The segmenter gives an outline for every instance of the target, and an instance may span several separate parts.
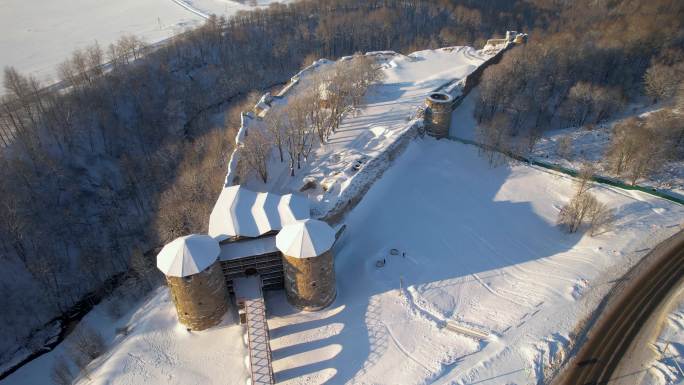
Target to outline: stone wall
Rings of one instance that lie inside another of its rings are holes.
[[[186,277],[167,277],[167,281],[177,312],[179,321],[190,329],[195,330],[203,330],[218,324],[228,309],[228,293],[220,264],[218,261],[202,272]]]
[[[311,258],[296,258],[288,256],[283,256],[283,262],[285,277],[285,288],[288,301],[294,306],[303,310],[310,311],[320,310],[331,304],[334,300],[336,296],[336,288],[333,251],[329,250],[320,256]]]

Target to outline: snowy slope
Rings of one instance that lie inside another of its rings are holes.
[[[576,127],[550,130],[544,133],[532,152],[531,158],[578,170],[584,162],[589,162],[597,166],[601,175],[611,176],[610,171],[602,161],[609,146],[613,127],[618,122],[631,116],[644,116],[659,109],[661,107],[649,105],[640,107],[633,107],[614,120],[598,125],[592,131]],[[676,196],[684,197],[684,161],[671,161],[664,164],[660,170],[644,180],[639,180],[638,185],[654,187]],[[466,97],[460,107],[453,114],[450,135],[460,138],[471,140],[475,140],[475,129],[477,125],[473,113],[479,95],[477,87]],[[568,159],[559,156],[558,152],[559,142],[563,137],[570,137],[572,141],[572,153]]]
[[[561,232],[555,225],[556,213],[574,191],[572,179],[523,165],[503,166],[491,170],[474,147],[443,140],[424,139],[413,143],[346,218],[347,230],[336,248],[337,300],[328,310],[318,313],[297,313],[287,305],[281,293],[268,298],[275,378],[287,384],[336,383],[422,384],[429,383],[537,384],[549,362],[557,362],[568,348],[577,323],[590,312],[615,279],[660,240],[678,230],[684,216],[684,207],[646,195],[597,186],[592,189],[599,199],[617,209],[619,217],[614,230],[594,238]],[[469,334],[490,335],[480,340],[444,327],[448,322]],[[385,260],[385,267],[376,267],[377,260]],[[391,255],[390,249],[398,249],[398,255]]]
[[[228,314],[222,324],[206,331],[188,333],[177,321],[176,310],[165,286],[153,292],[148,299],[118,320],[112,319],[106,311],[106,303],[98,305],[78,326],[86,325],[101,333],[112,347],[105,355],[95,360],[89,367],[89,378],[82,377],[75,383],[80,384],[155,385],[218,384],[245,385],[248,374],[243,358],[246,354],[246,348],[242,341],[244,331],[236,322],[234,315]],[[4,385],[21,385],[52,384],[50,376],[52,366],[57,357],[66,355],[66,344],[62,343],[54,350],[29,363],[0,383]],[[115,329],[129,325],[130,332],[127,336],[115,335]]]
[[[532,155],[538,159],[547,161],[567,167],[579,168],[583,162],[591,162],[599,165],[602,174],[610,175],[609,170],[603,165],[599,163],[604,157],[610,143],[612,126],[620,120],[601,125],[592,131],[575,128],[560,129],[547,132],[537,145]],[[679,196],[684,197],[684,161],[672,161],[664,164],[660,170],[647,178],[638,182],[639,185],[655,187]],[[558,144],[562,137],[572,137],[573,152],[568,160],[558,155]]]
[[[199,25],[204,19],[201,15],[214,13],[229,16],[240,10],[248,10],[253,8],[230,0],[176,0],[190,6],[185,8],[172,0],[37,0],[30,1],[19,0],[3,0],[0,4],[0,53],[0,67],[13,66],[22,72],[36,75],[40,80],[47,81],[56,77],[56,66],[70,55],[75,49],[82,48],[97,42],[104,48],[125,34],[133,34],[142,38],[148,43],[154,43],[167,38],[187,28]],[[261,6],[275,1],[269,0],[259,0]]]

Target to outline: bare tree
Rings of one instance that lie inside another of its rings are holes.
[[[570,160],[572,156],[573,146],[573,140],[571,135],[563,135],[558,141],[556,148],[557,155],[565,159]]]
[[[644,76],[644,90],[647,96],[651,97],[654,102],[670,98],[675,94],[678,85],[677,74],[674,68],[669,66],[657,63],[653,63],[647,70]]]
[[[562,207],[559,213],[557,221],[567,232],[574,233],[579,229],[584,222],[588,222],[590,230],[590,235],[595,235],[598,231],[607,229],[613,220],[613,211],[609,209],[606,205],[598,201],[594,195],[588,192],[592,185],[592,180],[595,170],[595,166],[590,163],[584,163],[581,168],[575,180],[575,192],[569,203]]]
[[[609,208],[605,203],[599,202],[593,206],[589,213],[589,219],[590,235],[593,236],[597,235],[601,231],[607,231],[615,220],[615,215],[614,210]]]
[[[263,182],[267,184],[268,178],[268,163],[270,156],[272,144],[267,137],[263,134],[261,130],[255,129],[257,130],[251,130],[250,134],[245,137],[241,151],[241,159],[248,165],[250,169],[258,173]]]
[[[596,168],[593,164],[588,162],[584,162],[580,167],[579,171],[575,180],[576,188],[576,195],[581,195],[587,192],[592,186],[594,176],[596,172]]]
[[[134,276],[135,280],[142,288],[145,292],[150,289],[160,282],[160,277],[159,271],[156,267],[153,260],[149,258],[138,248],[134,248],[130,255],[130,261],[129,263],[131,271]]]
[[[84,370],[90,362],[105,352],[106,348],[106,344],[104,339],[101,334],[86,326],[81,326],[74,331],[70,336],[68,343],[68,351],[73,361],[80,369]]]
[[[561,107],[561,115],[574,126],[582,126],[587,123],[596,123],[604,120],[614,113],[621,105],[621,99],[618,91],[606,87],[598,86],[585,82],[578,82],[570,89],[567,97]]]
[[[278,151],[280,162],[284,162],[284,152],[283,150],[287,127],[287,117],[282,107],[274,106],[269,109],[269,110],[264,119],[267,130],[271,136],[272,140]]]
[[[629,118],[614,125],[610,143],[607,151],[606,158],[612,172],[618,175],[622,175],[635,158],[637,153],[643,144],[639,142],[639,138],[636,134],[640,129],[642,122],[639,118]]]
[[[495,166],[501,163],[506,157],[501,153],[509,150],[510,130],[510,121],[507,115],[501,113],[496,115],[489,121],[478,125],[476,129],[476,135],[477,139],[483,146],[481,149],[487,156],[490,165]]]
[[[560,209],[558,220],[558,224],[565,228],[566,231],[570,233],[575,233],[579,228],[585,219],[594,208],[597,203],[596,199],[589,193],[574,195],[570,202]]]

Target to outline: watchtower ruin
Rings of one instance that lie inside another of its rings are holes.
[[[450,94],[442,92],[434,92],[429,94],[426,101],[427,107],[425,112],[426,128],[428,134],[438,139],[448,137],[451,121],[451,116],[453,109],[453,103],[454,99]]]

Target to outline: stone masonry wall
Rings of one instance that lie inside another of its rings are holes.
[[[336,289],[333,252],[330,250],[320,256],[312,258],[297,258],[286,256],[283,257],[283,261],[285,278],[285,288],[288,301],[294,306],[304,310],[310,311],[319,310],[326,307],[333,302],[336,296]]]
[[[220,264],[218,260],[206,270],[197,274],[187,277],[167,277],[167,281],[178,315],[179,321],[192,330],[203,330],[218,324],[228,309],[228,293]]]

